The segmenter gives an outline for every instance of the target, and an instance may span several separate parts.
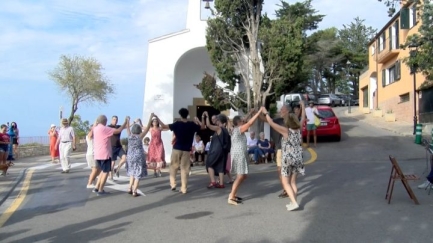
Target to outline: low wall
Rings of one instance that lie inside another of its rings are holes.
[[[45,156],[50,155],[50,149],[48,145],[47,146],[43,145],[45,146],[22,146],[18,147],[18,154],[17,158],[33,157],[38,156]],[[87,147],[87,143],[80,143],[76,145],[76,149],[75,152],[86,152]]]

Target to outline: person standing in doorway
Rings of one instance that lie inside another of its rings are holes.
[[[316,130],[317,128],[315,124],[315,119],[316,117],[320,118],[319,114],[318,116],[318,111],[316,107],[314,107],[314,103],[313,101],[309,101],[309,107],[305,108],[305,112],[307,124],[306,128],[307,130],[307,147],[309,146],[310,136],[311,131],[313,133],[314,143],[315,148],[317,145],[317,137]]]
[[[62,126],[59,132],[59,136],[58,136],[55,148],[59,148],[59,153],[60,161],[62,168],[62,172],[60,173],[69,173],[70,165],[69,157],[73,149],[75,152],[76,146],[76,138],[74,133],[74,129],[70,126],[69,127],[69,123],[68,119],[64,118],[63,118],[61,124],[62,122]]]

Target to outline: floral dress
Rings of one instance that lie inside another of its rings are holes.
[[[287,138],[282,137],[282,167],[281,172],[282,176],[286,177],[293,173],[299,173],[303,175],[305,174],[305,170],[303,160],[303,152],[301,142],[302,142],[302,138],[300,130],[298,128],[297,130],[289,129],[289,133]]]
[[[246,134],[241,133],[239,127],[235,127],[232,134],[231,139],[231,145],[232,143],[231,152],[231,172],[235,174],[242,175],[248,174],[248,162],[247,139],[245,135]]]
[[[128,177],[129,176],[133,176],[135,179],[139,179],[143,177],[147,176],[147,164],[146,164],[144,151],[141,139],[140,139],[139,135],[132,135],[128,137],[128,148],[126,168]]]
[[[165,154],[163,142],[161,136],[161,130],[152,128],[150,131],[151,133],[151,137],[149,145],[147,158],[147,162],[152,164],[155,166],[156,163],[161,162],[165,163]],[[159,168],[162,165],[158,165]]]

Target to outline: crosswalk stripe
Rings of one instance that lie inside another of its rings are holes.
[[[70,169],[81,166],[86,164],[88,163],[71,163],[70,165]],[[60,164],[58,168],[56,169],[61,170],[62,170],[62,168]]]

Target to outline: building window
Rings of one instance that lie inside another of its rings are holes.
[[[411,28],[417,24],[417,7],[415,3],[409,10],[409,28]]]
[[[407,102],[410,100],[410,96],[409,93],[405,93],[407,94],[400,95],[400,103]]]
[[[386,38],[385,37],[385,32],[381,34],[379,38],[379,52],[383,51],[386,47],[386,43],[385,42]]]
[[[387,85],[391,84],[401,79],[401,62],[399,61],[398,60],[395,64],[387,69],[383,69],[382,72],[382,85],[383,87]]]
[[[363,99],[363,107],[366,108],[368,107],[368,87],[362,89]]]

